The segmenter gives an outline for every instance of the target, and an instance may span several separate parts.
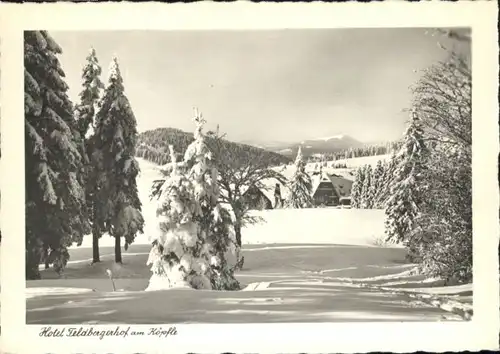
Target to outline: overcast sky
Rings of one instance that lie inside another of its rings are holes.
[[[103,70],[103,81],[107,82],[108,67],[113,55],[117,55],[124,80],[125,90],[136,116],[139,131],[162,127],[173,127],[193,132],[192,109],[196,105],[212,127],[217,123],[232,141],[296,141],[345,133],[365,142],[397,139],[402,135],[407,115],[401,111],[409,107],[410,97],[409,87],[419,78],[419,71],[444,58],[447,54],[437,44],[441,38],[433,36],[424,29],[314,29],[310,30],[238,31],[168,31],[50,32],[63,49],[60,59],[70,87],[70,96],[76,104],[81,87],[81,71],[90,47],[94,47]]]

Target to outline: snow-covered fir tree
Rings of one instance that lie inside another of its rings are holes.
[[[289,196],[287,202],[287,206],[294,208],[310,208],[313,204],[313,199],[311,193],[312,189],[312,185],[311,178],[305,171],[305,163],[303,159],[301,148],[299,148],[295,162],[295,166],[296,170],[290,182],[290,191]]]
[[[363,183],[361,191],[361,208],[366,209],[368,209],[372,207],[372,197],[371,193],[372,191],[371,187],[372,183],[372,169],[371,165],[365,165],[363,173],[364,175]]]
[[[387,184],[391,182],[388,179],[388,175],[389,161],[383,161],[381,165],[381,175],[380,175],[378,183],[379,187],[377,193],[375,194],[374,203],[376,208],[385,208],[386,194],[388,194],[388,188]]]
[[[419,212],[419,206],[425,196],[424,186],[426,165],[429,153],[424,141],[424,132],[421,126],[418,116],[414,110],[412,110],[410,121],[404,135],[402,147],[396,157],[398,161],[395,170],[395,176],[386,210],[386,232],[388,241],[401,242],[406,245],[408,244],[410,232],[414,226],[413,223]]]
[[[129,102],[124,91],[124,86],[117,59],[113,58],[110,68],[108,83],[103,94],[96,117],[95,132],[92,142],[93,146],[93,154],[92,158],[96,175],[95,200],[103,201],[99,211],[99,220],[102,219],[102,229],[115,238],[115,262],[121,263],[121,238],[124,238],[125,250],[133,242],[137,234],[143,232],[144,219],[141,213],[141,204],[138,194],[136,179],[139,173],[139,165],[135,158],[135,153],[137,137],[136,119]]]
[[[82,144],[74,117],[72,104],[67,95],[68,87],[63,79],[64,73],[56,56],[63,51],[46,31],[25,31],[24,36],[25,114],[26,239],[26,277],[30,279],[39,278],[38,266],[44,253],[47,257],[50,251],[50,260],[57,272],[63,269],[69,257],[67,249],[73,242],[81,243],[84,235],[89,232],[88,217],[85,213],[85,195],[80,174],[83,168],[81,152]]]
[[[80,134],[84,137],[89,138],[94,132],[95,116],[98,109],[98,103],[105,85],[101,81],[100,77],[102,70],[97,57],[95,49],[91,47],[89,54],[86,58],[86,63],[83,68],[82,72],[83,88],[79,95],[80,99],[80,103],[75,108]]]
[[[373,169],[372,179],[370,188],[371,188],[369,195],[371,199],[373,208],[383,208],[379,200],[379,195],[381,194],[383,186],[384,170],[383,164],[381,160],[378,160],[375,169]]]
[[[155,239],[147,264],[151,265],[152,275],[147,290],[159,290],[168,288],[185,287],[200,289],[230,290],[239,288],[239,284],[234,277],[233,270],[237,260],[237,251],[235,235],[231,217],[227,211],[221,207],[219,200],[218,174],[211,152],[206,144],[202,130],[205,120],[195,111],[196,132],[194,142],[187,148],[183,161],[177,163],[174,149],[170,145],[170,163],[165,171],[168,176],[157,194],[159,198],[157,213],[158,221],[158,234]]]
[[[94,170],[94,165],[92,158],[94,146],[93,141],[95,118],[98,109],[98,105],[104,86],[100,78],[102,71],[97,58],[95,49],[91,48],[90,52],[86,59],[86,63],[82,71],[83,89],[79,95],[80,99],[80,103],[75,107],[75,114],[80,135],[84,139],[85,153],[85,189],[88,212],[92,226],[93,244],[93,263],[100,261],[99,250],[99,238],[102,233],[100,226],[104,222],[97,220],[101,213],[102,206],[98,205],[103,201],[94,198],[96,185],[96,174]]]
[[[362,167],[358,167],[355,174],[355,178],[351,189],[351,199],[352,207],[355,208],[362,208],[362,189],[364,182],[364,168]]]
[[[390,160],[385,161],[383,165],[383,173],[381,181],[380,191],[376,198],[376,203],[382,207],[380,208],[385,208],[388,200],[390,196],[390,189],[393,183],[394,179],[394,175],[397,164],[397,159],[398,159],[396,150],[392,150]]]

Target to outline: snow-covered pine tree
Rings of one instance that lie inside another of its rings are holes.
[[[374,199],[375,207],[381,209],[385,208],[385,196],[387,187],[386,183],[388,183],[387,180],[388,164],[390,163],[387,161],[382,161],[381,166],[381,174],[379,178],[379,182],[378,183],[379,187]]]
[[[102,71],[101,67],[97,58],[95,49],[91,48],[82,71],[83,88],[79,95],[80,101],[75,110],[78,123],[78,128],[82,137],[89,138],[94,132],[95,116],[98,109],[98,105],[104,85],[100,78]]]
[[[95,118],[98,109],[98,105],[104,85],[100,79],[102,71],[97,58],[95,49],[91,48],[90,52],[86,59],[86,63],[82,71],[83,88],[79,96],[80,102],[75,109],[75,114],[80,135],[84,141],[86,159],[85,174],[85,189],[88,212],[92,226],[93,246],[93,263],[100,262],[99,247],[99,239],[102,234],[101,227],[104,221],[96,219],[102,214],[99,211],[103,208],[98,205],[101,201],[94,198],[96,187],[96,175],[92,158],[94,145],[92,142],[94,130]]]
[[[313,204],[313,199],[311,193],[312,188],[312,184],[311,177],[305,171],[305,162],[304,164],[301,148],[299,148],[295,162],[296,170],[290,182],[290,191],[289,196],[287,202],[288,207],[295,208],[310,208]]]
[[[372,181],[371,186],[370,197],[372,201],[372,208],[381,208],[383,207],[379,201],[379,197],[382,191],[384,172],[384,168],[381,160],[378,160],[375,169],[373,169]]]
[[[363,169],[364,178],[362,187],[361,192],[361,208],[366,209],[368,209],[372,207],[371,185],[372,185],[372,169],[371,165],[365,165]]]
[[[407,246],[410,242],[409,236],[414,226],[413,221],[418,215],[419,211],[419,207],[424,197],[425,173],[429,152],[424,141],[424,132],[417,114],[412,109],[410,121],[404,135],[402,147],[396,157],[398,163],[395,169],[395,179],[391,189],[391,194],[387,202],[386,215],[386,233],[388,241],[401,242]]]
[[[380,208],[385,208],[388,200],[390,196],[390,189],[393,183],[394,179],[395,168],[396,168],[398,159],[396,154],[396,150],[391,150],[391,156],[388,161],[383,164],[383,175],[381,181],[381,188],[380,192],[377,197],[377,203],[382,207]]]
[[[63,269],[69,257],[67,249],[73,242],[81,243],[84,235],[89,232],[88,217],[85,213],[85,195],[80,176],[83,166],[81,152],[82,143],[79,137],[76,122],[73,115],[73,107],[67,95],[68,87],[64,80],[64,73],[56,56],[62,52],[61,48],[46,31],[24,31],[25,122],[26,232],[26,278],[31,279],[40,278],[38,267],[43,251],[50,251],[55,270],[59,271]]]
[[[159,232],[154,242],[147,264],[151,265],[152,275],[147,290],[159,290],[168,288],[183,287],[202,289],[230,290],[239,288],[239,284],[234,277],[233,272],[237,258],[237,251],[235,235],[230,214],[219,204],[218,173],[202,132],[205,121],[196,111],[195,116],[196,129],[194,142],[187,148],[183,161],[177,163],[174,148],[170,146],[171,163],[166,171],[168,176],[158,192],[159,202],[157,211]]]
[[[115,238],[115,263],[121,263],[121,239],[123,236],[125,249],[133,242],[137,234],[143,232],[144,219],[141,213],[141,202],[139,198],[136,178],[140,172],[138,163],[135,158],[135,153],[137,137],[136,119],[129,102],[125,94],[123,82],[117,59],[113,58],[110,68],[109,80],[99,104],[99,109],[96,116],[95,131],[92,141],[93,147],[93,154],[92,158],[96,175],[97,188],[95,192],[95,200],[102,201],[97,219],[103,221],[102,229]]]
[[[358,167],[355,174],[355,178],[351,189],[351,199],[352,207],[355,208],[362,208],[362,189],[364,182],[364,171],[363,167]]]
[[[220,191],[218,183],[218,173],[213,155],[206,143],[202,128],[206,122],[200,113],[195,109],[194,120],[196,124],[194,135],[195,140],[187,149],[184,156],[184,162],[189,170],[188,177],[194,182],[195,196],[200,205],[202,214],[199,220],[202,239],[206,239],[209,245],[208,250],[210,257],[209,262],[210,266],[209,275],[212,288],[216,290],[232,290],[239,289],[239,284],[234,275],[234,269],[236,265],[240,247],[237,246],[235,232],[230,214],[219,202]]]

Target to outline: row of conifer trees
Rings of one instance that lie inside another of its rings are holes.
[[[447,60],[433,66],[426,71],[413,89],[413,104],[409,122],[398,149],[386,163],[379,161],[375,168],[364,166],[357,170],[352,190],[352,203],[355,208],[385,208],[386,241],[403,244],[408,249],[408,258],[418,264],[424,273],[455,281],[470,281],[472,277],[472,182],[471,149],[472,145],[471,124],[471,75],[470,60],[450,50]]]
[[[25,98],[26,243],[26,278],[31,279],[40,278],[39,264],[44,261],[47,267],[52,263],[56,271],[62,271],[69,258],[68,247],[75,243],[81,245],[84,235],[93,234],[93,261],[99,262],[99,238],[104,234],[115,237],[115,261],[121,262],[122,238],[125,248],[132,243],[137,233],[142,232],[144,222],[136,183],[139,167],[134,157],[137,135],[136,120],[126,94],[117,58],[112,59],[106,86],[101,80],[101,70],[95,50],[91,49],[82,72],[82,85],[79,102],[75,106],[68,96],[68,86],[64,80],[65,75],[58,58],[63,50],[47,31],[26,31],[24,36]]]
[[[390,194],[390,185],[395,166],[395,155],[393,151],[392,157],[386,161],[379,160],[374,168],[368,164],[360,167],[356,170],[354,180],[351,191],[351,203],[352,207],[362,209],[383,209],[385,206]]]
[[[39,266],[44,260],[47,267],[52,263],[56,271],[61,272],[69,259],[68,246],[81,244],[85,235],[93,233],[93,262],[99,262],[99,239],[105,234],[115,238],[115,262],[121,263],[122,238],[126,249],[143,230],[144,224],[136,181],[139,169],[135,156],[137,139],[136,120],[126,95],[117,59],[112,59],[107,86],[100,79],[102,71],[93,48],[88,55],[82,74],[82,89],[79,102],[74,106],[67,94],[68,88],[57,55],[62,53],[62,49],[46,31],[25,31],[25,49],[26,205],[26,279],[40,278]],[[153,274],[147,290],[183,286],[208,289],[227,290],[239,289],[239,284],[232,273],[242,262],[231,215],[220,206],[216,158],[209,149],[202,129],[205,122],[201,115],[195,114],[195,122],[197,126],[192,143],[186,149],[183,160],[178,162],[171,146],[171,169],[165,172],[166,179],[157,196],[159,233],[155,238],[148,261]]]

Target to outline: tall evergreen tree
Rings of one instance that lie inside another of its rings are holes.
[[[405,132],[402,146],[397,156],[398,162],[395,171],[395,178],[394,183],[391,188],[391,194],[387,203],[386,216],[386,232],[388,241],[401,242],[407,245],[409,241],[409,236],[414,226],[413,223],[419,212],[419,208],[424,198],[425,173],[429,152],[424,141],[424,132],[416,112],[412,110],[411,119]]]
[[[93,157],[94,167],[96,171],[96,184],[95,199],[104,203],[100,207],[98,220],[102,218],[102,229],[115,238],[115,262],[122,263],[121,248],[121,238],[125,238],[125,250],[134,241],[136,234],[143,232],[144,219],[141,213],[141,204],[138,193],[136,178],[139,173],[139,166],[135,158],[135,153],[137,137],[136,120],[129,102],[125,94],[123,82],[117,59],[113,58],[110,69],[108,84],[102,97],[96,117],[95,135],[91,142],[94,146]]]
[[[86,63],[82,71],[83,88],[79,95],[80,101],[75,110],[78,123],[78,128],[82,137],[90,137],[94,132],[95,116],[98,109],[98,105],[104,85],[100,78],[102,71],[101,67],[97,58],[95,49],[91,48],[89,53],[86,59]]]
[[[304,164],[301,148],[299,148],[295,162],[296,170],[290,182],[290,191],[289,198],[287,202],[287,206],[294,208],[307,208],[313,206],[313,199],[311,194],[312,186],[311,177],[305,171],[305,162]]]
[[[101,82],[100,77],[102,70],[97,59],[95,49],[91,48],[90,52],[86,59],[86,63],[82,71],[83,88],[80,94],[80,103],[76,106],[75,113],[79,132],[84,141],[86,162],[85,171],[85,189],[88,212],[92,226],[93,246],[93,263],[100,262],[99,249],[99,237],[103,234],[99,226],[103,224],[103,220],[97,220],[100,215],[100,210],[103,208],[99,206],[100,201],[94,198],[96,186],[96,174],[94,170],[94,164],[91,158],[93,152],[94,144],[92,144],[96,112],[98,108],[98,104],[104,84]]]
[[[376,165],[375,169],[373,171],[371,187],[370,193],[370,197],[372,201],[372,208],[383,208],[379,200],[379,197],[382,191],[383,186],[384,168],[381,160],[379,160]]]
[[[380,192],[377,197],[377,203],[383,208],[385,208],[388,200],[390,196],[390,189],[393,183],[395,171],[397,164],[398,156],[397,158],[396,150],[392,150],[390,159],[384,163],[383,168],[383,173]]]
[[[362,187],[361,192],[361,204],[363,209],[368,209],[372,207],[371,189],[372,181],[372,169],[371,165],[365,165],[364,170],[364,178]]]
[[[355,208],[362,208],[362,189],[364,182],[364,171],[363,167],[359,167],[356,171],[355,177],[351,190],[351,197],[352,207]]]
[[[30,279],[39,278],[38,266],[44,250],[50,250],[56,271],[62,270],[69,258],[67,247],[74,242],[81,243],[83,236],[89,231],[88,218],[85,214],[85,195],[80,176],[83,166],[81,152],[82,144],[73,114],[73,108],[67,94],[68,87],[64,80],[64,73],[56,56],[62,52],[61,48],[46,31],[25,31],[24,36],[25,115],[26,233],[26,277]]]

